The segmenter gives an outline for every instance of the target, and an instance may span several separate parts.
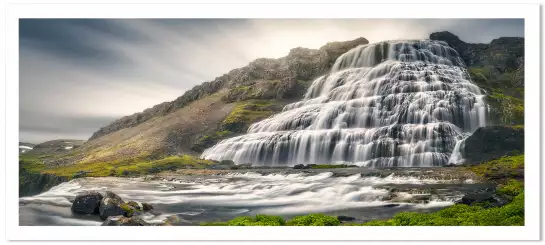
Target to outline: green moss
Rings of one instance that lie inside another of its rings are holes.
[[[134,213],[134,209],[129,205],[125,203],[123,204],[121,204],[120,207],[124,212],[124,216],[128,217],[132,217]]]
[[[40,172],[46,168],[46,167],[43,161],[39,157],[31,155],[25,155],[21,154],[19,157],[19,167],[27,171],[36,173]]]
[[[505,156],[494,160],[488,161],[468,168],[474,172],[478,175],[485,178],[493,180],[506,180],[512,178],[518,179],[522,179],[524,175],[523,168],[524,170],[524,155],[517,155],[513,156]]]
[[[524,184],[522,181],[518,181],[513,179],[509,179],[507,183],[503,185],[499,185],[497,189],[497,193],[510,196],[516,196],[523,192],[524,190]]]
[[[167,170],[173,170],[179,168],[204,168],[209,165],[213,164],[213,162],[208,160],[199,159],[193,156],[187,155],[182,155],[180,156],[169,156],[155,160],[151,160],[144,158],[129,159],[125,160],[107,162],[87,163],[81,163],[45,169],[41,172],[53,174],[60,176],[72,177],[76,173],[80,171],[85,171],[89,173],[86,176],[92,177],[136,175],[154,173]]]
[[[255,217],[244,216],[236,218],[226,222],[219,222],[203,223],[200,225],[207,226],[282,226],[286,224],[283,218],[279,216],[260,215],[256,215]]]
[[[266,100],[251,100],[249,101],[239,102],[227,117],[223,121],[221,125],[222,129],[234,132],[244,132],[251,124],[255,122],[266,118],[275,113],[271,106],[275,106],[273,102]]]
[[[311,215],[299,216],[295,217],[287,222],[287,225],[292,226],[336,226],[340,225],[340,222],[337,217],[322,215],[324,214],[309,214]]]
[[[499,122],[505,125],[522,124],[524,123],[524,100],[498,92],[493,92],[485,97],[486,101],[491,107],[491,111]]]

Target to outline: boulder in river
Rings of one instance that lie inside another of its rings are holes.
[[[101,226],[149,226],[151,225],[140,218],[135,216],[134,217],[114,216],[109,216],[104,222]]]
[[[177,215],[172,215],[168,217],[159,225],[162,226],[173,226],[186,225],[190,223],[189,221],[185,220]]]
[[[461,199],[456,202],[457,204],[476,205],[482,206],[486,208],[503,206],[509,202],[505,198],[498,195],[492,190],[487,188],[487,189],[464,195]]]
[[[339,215],[341,216],[337,216],[337,219],[341,222],[353,221],[357,218],[354,217],[346,216],[342,215]]]
[[[125,211],[120,206],[120,205],[126,203],[119,196],[114,193],[110,191],[107,191],[105,197],[101,200],[99,210],[100,218],[104,220],[105,220],[110,216],[124,215]]]
[[[146,203],[142,203],[142,210],[145,211],[149,211],[153,209],[153,206],[150,204]]]
[[[72,212],[80,214],[98,214],[100,205],[103,198],[103,197],[100,193],[96,192],[92,191],[94,192],[88,192],[77,195],[73,203],[71,208]]]

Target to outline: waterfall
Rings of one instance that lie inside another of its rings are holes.
[[[329,73],[314,80],[301,101],[286,105],[281,113],[251,125],[246,135],[227,139],[204,151],[201,158],[217,160],[232,160],[236,163],[271,166],[291,166],[297,164],[347,163],[372,167],[384,167],[439,166],[447,164],[454,148],[478,127],[485,125],[485,104],[479,87],[471,83],[463,61],[455,50],[442,41],[422,40],[396,40],[358,46],[342,55],[337,59]]]

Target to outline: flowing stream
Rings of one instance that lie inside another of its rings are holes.
[[[303,100],[286,106],[281,113],[254,124],[248,129],[248,134],[224,140],[203,152],[202,158],[217,160],[232,160],[236,163],[271,166],[292,166],[297,164],[350,163],[362,166],[389,167],[441,166],[459,161],[459,154],[452,154],[455,149],[459,150],[460,143],[479,126],[484,126],[486,107],[479,87],[471,83],[470,78],[465,69],[465,64],[456,51],[443,42],[427,40],[389,41],[359,46],[340,56],[336,61],[330,73],[316,79],[308,89]]]
[[[103,222],[95,215],[73,215],[69,207],[77,194],[91,190],[102,192],[110,190],[118,194],[126,201],[131,200],[153,204],[154,208],[152,213],[147,213],[141,218],[151,223],[160,223],[169,216],[176,215],[184,220],[181,225],[197,225],[203,222],[228,220],[238,216],[261,214],[278,215],[288,218],[311,213],[321,213],[354,217],[356,222],[388,218],[401,211],[429,212],[451,205],[466,193],[473,190],[485,188],[490,185],[475,182],[467,177],[445,174],[439,169],[408,169],[389,172],[382,170],[366,170],[359,168],[349,169],[314,171],[303,171],[235,172],[221,175],[199,176],[181,176],[149,179],[139,178],[117,178],[113,177],[95,178],[82,178],[63,183],[39,195],[20,198],[20,225],[99,225]]]

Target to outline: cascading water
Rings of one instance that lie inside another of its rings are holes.
[[[441,166],[449,162],[456,163],[459,157],[458,153],[453,154],[453,150],[458,150],[461,142],[478,127],[485,125],[485,107],[479,87],[471,83],[463,61],[456,51],[443,42],[428,40],[412,40],[408,41],[389,41],[359,46],[340,56],[336,61],[330,73],[315,80],[309,88],[303,100],[286,106],[281,113],[252,125],[245,135],[224,140],[203,152],[202,158],[217,160],[232,160],[238,164],[250,163],[254,165],[289,166],[297,164],[350,163],[362,166],[382,167],[401,166]]]

